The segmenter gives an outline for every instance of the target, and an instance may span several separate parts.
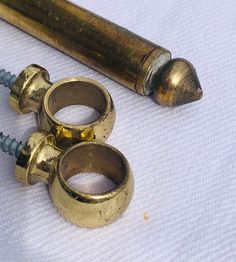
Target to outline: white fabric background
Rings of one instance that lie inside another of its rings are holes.
[[[88,76],[104,84],[111,94],[116,105],[117,117],[115,128],[108,142],[116,147],[126,155],[133,169],[135,180],[135,193],[129,209],[116,223],[100,229],[83,229],[66,222],[52,205],[45,186],[41,185],[26,188],[15,181],[14,174],[14,159],[2,153],[0,157],[0,261],[32,262],[73,261],[230,261],[236,261],[236,106],[236,85],[235,81],[236,69],[236,1],[232,0],[197,1],[191,0],[154,1],[124,0],[102,0],[98,1],[86,0],[79,0],[75,2],[171,50],[174,57],[183,57],[189,59],[196,67],[204,92],[204,97],[200,102],[173,109],[160,107],[147,98],[142,97],[128,90],[54,49],[0,20],[0,49],[1,57],[0,66],[18,74],[26,66],[32,63],[36,63],[48,69],[53,81],[75,75]],[[0,130],[24,141],[36,125],[34,115],[17,116],[7,105],[8,90],[2,87],[0,98]],[[146,212],[149,217],[148,221],[143,218]],[[76,111],[72,111],[71,118],[75,117]]]

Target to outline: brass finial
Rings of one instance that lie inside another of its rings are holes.
[[[165,106],[177,106],[182,105],[196,101],[200,100],[202,98],[203,94],[198,77],[195,70],[193,66],[190,62],[185,59],[177,58],[178,59],[173,59],[168,62],[163,68],[157,80],[154,90],[154,96],[156,100],[160,105]]]

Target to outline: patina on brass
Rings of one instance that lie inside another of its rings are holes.
[[[25,114],[27,113],[34,112],[38,114],[38,120],[40,128],[55,135],[57,144],[61,148],[66,148],[79,142],[86,141],[105,141],[112,131],[115,120],[115,108],[111,97],[106,89],[102,85],[95,81],[88,78],[78,77],[67,78],[54,84],[49,81],[49,74],[45,69],[37,65],[31,65],[23,70],[16,80],[11,90],[9,98],[9,104],[16,112]],[[88,106],[94,108],[100,115],[96,120],[90,123],[81,125],[73,124],[68,124],[58,120],[54,115],[61,109],[68,106],[78,104]]]
[[[173,88],[175,83],[170,84],[169,79],[175,78],[173,70],[167,70],[172,66],[171,59],[171,55],[169,51],[113,23],[67,1],[61,0],[0,0],[0,17],[43,41],[64,52],[113,79],[132,90],[142,95],[150,95],[155,88],[155,98],[158,103],[165,106],[172,106],[185,104],[199,100],[202,96],[202,91],[194,69],[194,73],[186,74],[180,70],[178,74],[183,82],[178,81],[178,85]],[[159,76],[162,70],[165,65],[165,72],[160,81]],[[186,82],[189,84],[186,89]],[[198,82],[198,86],[194,85]],[[185,59],[183,63],[187,62]]]
[[[68,220],[77,225],[93,228],[103,226],[113,222],[120,217],[129,205],[133,194],[134,186],[132,171],[127,160],[118,150],[111,146],[103,143],[95,142],[84,142],[76,145],[66,151],[62,151],[55,146],[55,136],[43,132],[34,132],[31,136],[21,151],[16,164],[16,179],[26,185],[32,185],[38,182],[42,182],[49,185],[49,191],[53,204],[57,207],[59,212]],[[73,176],[84,172],[94,172],[106,176],[114,182],[115,186],[112,190],[96,194],[86,193],[78,190],[70,186],[67,180]]]

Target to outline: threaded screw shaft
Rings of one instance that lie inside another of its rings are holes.
[[[15,76],[17,75],[12,74],[9,72],[8,72],[4,69],[0,69],[0,84],[5,85],[3,86],[7,87],[11,89],[17,77]]]
[[[16,139],[12,139],[8,136],[5,136],[1,131],[0,136],[0,148],[3,152],[7,153],[11,156],[13,156],[14,155],[17,159],[23,147],[23,143],[21,142],[17,142]]]

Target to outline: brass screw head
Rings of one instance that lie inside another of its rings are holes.
[[[49,184],[52,179],[52,175],[54,170],[55,162],[57,158],[61,151],[55,146],[55,137],[51,134],[41,131],[37,131],[32,134],[21,150],[17,158],[15,173],[17,180],[25,185],[32,185],[36,183],[41,182]]]
[[[47,90],[52,84],[49,80],[49,74],[47,70],[37,65],[33,64],[24,69],[21,73],[16,79],[11,89],[9,100],[9,104],[17,113],[24,114],[32,112],[39,112],[40,110],[43,98]]]

